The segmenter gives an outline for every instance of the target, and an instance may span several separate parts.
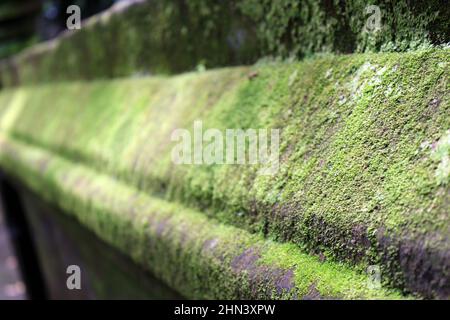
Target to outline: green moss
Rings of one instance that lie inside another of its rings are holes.
[[[256,23],[261,41],[267,51],[273,54],[285,56],[293,55],[304,56],[319,52],[332,52],[347,53],[351,52],[404,51],[432,44],[449,43],[449,21],[450,12],[444,1],[367,1],[355,0],[342,2],[337,0],[321,1],[302,1],[294,0],[272,1],[249,0],[238,2],[245,14],[253,18]],[[368,9],[370,5],[377,5],[380,10],[380,27],[378,31],[366,31],[366,23],[374,12]]]
[[[300,298],[307,295],[312,284],[320,295],[337,298],[385,298],[398,299],[402,297],[398,292],[367,288],[366,278],[347,267],[329,263],[322,263],[292,247],[267,241],[236,228],[219,224],[206,218],[202,214],[175,204],[146,195],[111,178],[97,173],[87,168],[65,160],[43,150],[8,140],[1,137],[1,162],[3,167],[11,169],[38,193],[70,213],[101,238],[132,257],[135,261],[151,271],[185,296],[192,298],[228,299],[235,298]],[[267,256],[282,257],[288,269],[276,262],[268,260]],[[263,256],[246,254],[261,249]],[[295,269],[295,278],[290,278],[289,269]]]
[[[248,68],[234,68],[164,77],[47,85],[4,91],[0,96],[0,127],[9,140],[38,147],[107,175],[143,193],[181,204],[223,223],[230,224],[275,241],[292,243],[303,251],[333,261],[345,261],[360,270],[371,264],[380,265],[386,285],[430,297],[447,297],[445,280],[448,276],[448,177],[445,173],[446,136],[450,127],[448,85],[449,50],[432,49],[400,54],[396,53],[317,57],[300,63],[267,63]],[[196,119],[202,120],[205,128],[280,128],[280,170],[273,176],[259,175],[259,165],[175,165],[171,160],[171,151],[175,144],[169,139],[173,130],[179,128],[191,129]],[[81,219],[93,228],[117,228],[108,221],[121,217],[102,213],[97,216],[86,213]],[[98,195],[89,201],[93,207],[106,205],[99,186]],[[118,203],[115,212],[130,210]],[[179,237],[183,232],[181,227],[170,237]],[[118,194],[126,191],[109,189],[106,179],[105,188]],[[76,197],[70,210],[75,211],[78,201]],[[13,172],[20,172],[26,169],[13,167]],[[326,287],[330,295],[336,289]],[[71,203],[66,195],[63,202]]]

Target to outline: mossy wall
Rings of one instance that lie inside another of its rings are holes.
[[[72,31],[2,63],[0,74],[2,89],[0,96],[0,167],[73,216],[98,236],[130,256],[188,298],[402,298],[411,295],[428,298],[450,298],[449,188],[450,118],[449,110],[450,16],[447,1],[438,1],[237,0],[229,1],[184,0],[136,1],[129,5],[121,4],[86,22],[81,31]],[[170,155],[176,143],[169,138],[175,129],[192,129],[195,120],[202,120],[204,129],[280,129],[280,170],[273,176],[262,175],[260,165],[175,165]],[[368,288],[364,271],[369,264],[381,266],[383,289]],[[381,29],[376,32],[363,31],[369,15],[367,5],[378,5],[381,11]],[[251,64],[260,60],[255,66],[204,70],[214,67]],[[271,55],[282,58],[277,60],[260,58]],[[305,58],[301,62],[286,58]],[[184,71],[191,73],[167,76]]]
[[[2,144],[0,158],[2,167],[25,181],[44,197],[57,203],[104,239],[132,255],[181,292],[191,297],[294,297],[307,296],[318,290],[320,296],[343,297],[371,296],[373,292],[362,286],[362,278],[357,279],[369,264],[381,265],[383,285],[422,297],[449,298],[449,129],[449,76],[450,51],[446,49],[427,49],[408,53],[366,54],[317,57],[294,63],[270,63],[173,76],[43,85],[4,90],[0,96]],[[261,175],[259,165],[176,165],[170,160],[174,144],[169,137],[176,128],[192,129],[195,120],[202,120],[205,128],[280,128],[280,169],[275,176]],[[295,275],[295,291],[270,293],[292,268]],[[214,246],[216,237],[227,244],[214,260],[205,253],[205,247]],[[238,289],[236,274],[245,276],[251,288]],[[259,276],[266,269],[275,270],[276,278],[264,279]],[[334,271],[343,263],[349,271]],[[143,229],[139,222],[146,220],[149,229]],[[350,287],[359,288],[356,293],[349,294]],[[266,266],[259,270],[253,260]],[[328,289],[313,284],[318,281]]]
[[[138,1],[133,5],[124,8],[117,6],[102,16],[92,19],[79,31],[68,31],[63,38],[32,49],[2,65],[0,74],[2,86],[66,80],[109,78],[148,74],[168,74],[205,68],[249,64],[269,55],[300,58],[319,52],[348,53],[354,52],[405,51],[450,43],[450,8],[446,0],[411,1],[319,0],[283,0],[279,1],[263,0],[233,0],[229,1],[185,0],[160,0],[156,1]],[[373,12],[366,9],[371,5],[378,5],[381,14],[380,29],[376,32],[366,32],[365,25]]]

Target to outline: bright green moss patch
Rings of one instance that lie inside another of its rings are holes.
[[[448,184],[449,180],[450,172],[450,161],[449,157],[450,153],[450,131],[446,131],[448,132],[442,136],[439,140],[433,147],[432,156],[435,161],[439,163],[435,171],[436,181],[437,184]]]
[[[428,297],[448,297],[449,210],[447,137],[450,126],[448,84],[449,50],[430,49],[407,53],[373,54],[316,57],[299,63],[266,63],[247,68],[234,68],[184,74],[179,76],[44,85],[4,91],[0,96],[0,128],[9,139],[38,147],[118,180],[143,193],[181,204],[219,221],[276,241],[293,244],[305,252],[329,261],[344,261],[364,270],[367,265],[380,265],[384,284]],[[204,128],[231,129],[280,129],[280,169],[274,176],[261,175],[259,165],[175,165],[170,155],[175,144],[170,138],[173,131],[179,128],[192,129],[195,120],[202,120]],[[91,222],[109,225],[109,214]],[[95,205],[102,206],[105,199],[99,195]],[[249,252],[250,257],[258,256],[259,252]]]

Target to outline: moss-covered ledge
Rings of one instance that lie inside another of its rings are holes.
[[[150,196],[115,179],[98,173],[83,166],[66,160],[44,150],[0,136],[1,163],[3,168],[9,170],[45,199],[57,204],[108,243],[116,247],[185,296],[196,299],[389,299],[405,298],[397,291],[369,287],[367,277],[343,264],[331,262],[321,262],[319,258],[305,254],[294,245],[276,243],[231,226],[227,226],[207,218],[202,214],[174,203]]]
[[[322,56],[296,63],[261,64],[251,67],[230,68],[175,76],[45,85],[4,90],[0,96],[0,126],[4,139],[0,154],[0,165],[9,172],[18,175],[44,196],[61,204],[68,211],[82,214],[86,207],[102,208],[80,220],[94,230],[101,224],[103,238],[127,230],[116,227],[109,220],[126,218],[131,206],[110,200],[111,194],[125,192],[120,185],[164,202],[163,206],[198,212],[201,224],[218,222],[217,227],[271,240],[260,241],[304,254],[310,259],[318,259],[334,265],[344,261],[357,273],[370,264],[380,264],[384,285],[426,297],[449,298],[449,169],[449,76],[450,49],[430,49],[406,53],[366,54],[343,56]],[[280,128],[280,170],[276,176],[260,176],[258,166],[206,165],[175,165],[171,160],[172,142],[169,137],[175,128],[191,129],[196,119],[202,120],[205,128]],[[56,177],[63,172],[81,177],[77,183],[83,186],[87,171],[95,173],[95,189],[80,187],[72,180],[69,189],[60,194],[64,179]],[[47,170],[48,162],[24,150],[38,150],[70,163],[55,176],[54,170]],[[286,252],[272,255],[278,264],[296,265]],[[165,246],[185,236],[181,230],[174,231],[159,244]],[[252,249],[243,261],[253,261],[258,254]],[[269,255],[256,260],[272,262]],[[142,243],[141,252],[151,250]],[[93,195],[79,194],[89,189]]]

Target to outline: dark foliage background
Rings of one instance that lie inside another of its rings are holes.
[[[80,6],[83,20],[84,19],[107,8],[119,0],[23,0],[19,1],[15,0],[2,0],[0,3],[0,58],[4,58],[18,52],[24,48],[37,42],[44,40],[48,40],[58,35],[65,27],[68,16],[66,12],[67,7],[73,4]]]

